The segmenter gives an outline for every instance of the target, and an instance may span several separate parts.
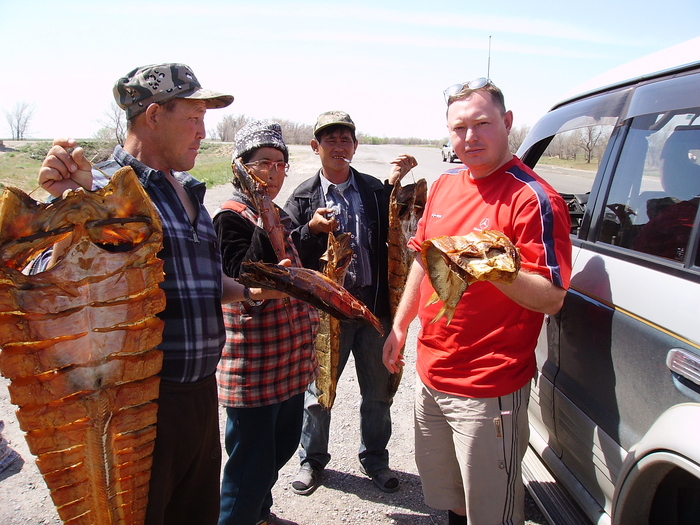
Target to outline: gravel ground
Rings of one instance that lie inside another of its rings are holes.
[[[279,480],[273,490],[273,512],[280,516],[297,522],[301,525],[371,524],[418,525],[447,525],[446,512],[432,509],[424,505],[420,482],[414,460],[413,415],[412,409],[415,378],[413,352],[407,351],[407,367],[392,407],[393,435],[389,445],[391,467],[398,473],[402,488],[394,494],[386,494],[375,487],[369,479],[360,472],[357,454],[360,442],[359,433],[359,392],[352,357],[339,383],[331,428],[330,449],[331,461],[324,473],[323,484],[313,494],[306,496],[296,495],[289,486],[298,468],[298,459],[294,456],[280,472]],[[9,402],[6,379],[0,377],[0,419],[5,421],[4,435],[10,446],[22,456],[10,468],[0,474],[0,522],[4,525],[37,524],[53,525],[60,523],[44,483],[28,450],[14,414],[14,408]],[[532,500],[526,496],[526,523],[530,525],[547,525],[546,521]],[[411,327],[407,349],[414,348],[418,326],[415,322]],[[220,411],[222,432],[225,424],[225,412]]]
[[[432,525],[447,524],[446,512],[431,509],[424,504],[420,482],[413,457],[414,452],[413,423],[414,361],[415,339],[418,327],[415,322],[410,329],[406,355],[407,367],[392,408],[393,435],[389,445],[391,467],[398,473],[402,488],[392,495],[381,492],[360,471],[357,456],[359,445],[359,392],[352,357],[339,383],[331,428],[330,451],[332,458],[325,472],[322,486],[310,496],[299,496],[292,492],[290,484],[298,468],[298,459],[294,456],[281,471],[279,480],[273,491],[274,500],[273,513],[304,525],[358,524]],[[9,399],[6,379],[0,377],[0,419],[6,424],[3,433],[9,445],[22,456],[0,475],[0,524],[7,525],[60,523],[45,485],[27,448]],[[439,150],[390,146],[369,147],[361,145],[353,165],[381,177],[388,171],[386,160],[403,151],[411,151],[423,165],[438,166]],[[319,163],[309,148],[304,146],[291,146],[292,170],[279,199],[283,201],[299,182],[313,173]],[[230,187],[224,186],[211,189],[207,195],[206,206],[213,210],[230,195]],[[526,515],[529,525],[547,525],[546,521],[528,495],[526,499]],[[224,428],[225,414],[221,410],[221,428]],[[415,177],[424,176],[418,169]]]

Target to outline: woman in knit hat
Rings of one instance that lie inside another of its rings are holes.
[[[270,513],[272,502],[271,490],[278,477],[278,472],[296,451],[300,438],[303,414],[304,392],[317,375],[317,365],[314,342],[318,324],[318,313],[308,304],[274,291],[253,289],[246,291],[246,301],[223,306],[227,337],[218,370],[219,398],[227,413],[225,444],[229,457],[224,467],[219,524],[252,525],[276,524],[297,525]],[[234,191],[231,199],[224,203],[213,220],[220,244],[225,275],[237,278],[242,262],[250,260],[277,263],[274,252],[249,196],[234,176]],[[233,159],[240,159],[259,178],[267,183],[270,197],[275,198],[282,186],[288,167],[288,153],[279,124],[271,121],[253,121],[242,128],[235,134]],[[290,237],[286,240],[292,248],[292,266],[302,266]],[[290,220],[285,212],[278,208],[283,224]]]

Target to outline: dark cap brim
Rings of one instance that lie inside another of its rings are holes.
[[[228,95],[213,91],[201,88],[198,88],[191,92],[175,98],[181,98],[197,100],[205,100],[207,109],[220,109],[228,106],[233,102],[234,98],[232,95]]]

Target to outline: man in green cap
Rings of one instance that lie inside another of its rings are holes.
[[[344,283],[345,288],[367,305],[380,320],[387,331],[390,324],[388,294],[388,255],[387,246],[389,197],[395,181],[400,179],[418,163],[411,155],[402,155],[393,161],[388,181],[384,183],[372,176],[358,172],[349,165],[358,146],[354,123],[348,114],[342,111],[329,111],[320,115],[316,123],[311,147],[320,158],[322,167],[315,176],[301,184],[288,199],[285,209],[298,227],[292,233],[305,267],[319,270],[319,258],[326,252],[328,233],[349,232],[352,238],[353,259],[349,266]],[[383,492],[396,492],[399,488],[399,478],[390,468],[387,446],[391,433],[389,373],[383,365],[381,351],[384,339],[372,328],[358,321],[342,321],[341,326],[338,372],[339,377],[352,351],[354,356],[361,395],[361,440],[359,458],[361,468]],[[300,453],[301,467],[291,486],[295,493],[309,495],[320,485],[323,470],[330,460],[328,446],[331,412],[318,403],[318,390],[314,381],[307,391]]]

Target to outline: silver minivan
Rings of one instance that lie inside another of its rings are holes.
[[[537,348],[538,372],[533,382],[530,404],[531,446],[523,466],[526,481],[551,523],[700,524],[700,215],[698,211],[700,176],[700,38],[693,41],[696,61],[652,71],[578,95],[559,103],[533,127],[517,155],[553,185],[564,197],[570,208],[573,249],[573,270],[570,289],[560,314],[547,318]],[[591,169],[568,168],[566,159],[573,157]]]

